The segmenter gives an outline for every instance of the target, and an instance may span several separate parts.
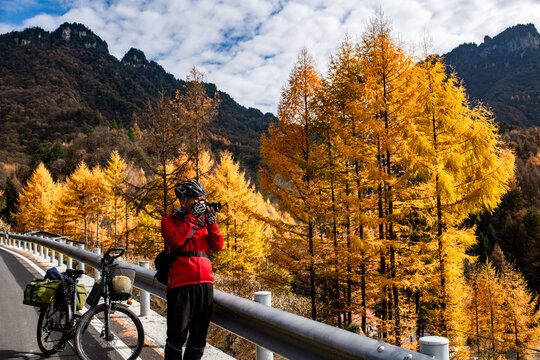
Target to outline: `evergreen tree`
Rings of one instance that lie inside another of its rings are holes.
[[[14,184],[12,177],[8,176],[6,180],[5,188],[3,196],[5,205],[3,209],[0,210],[0,215],[4,220],[10,226],[15,224],[15,217],[18,210],[18,193]]]

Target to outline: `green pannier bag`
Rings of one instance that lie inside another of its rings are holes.
[[[25,288],[24,295],[23,304],[37,307],[44,308],[50,306],[55,298],[56,292],[61,283],[61,280],[54,280],[38,278],[34,278]]]
[[[76,292],[77,290],[77,310],[82,310],[85,304],[87,297],[86,289],[84,284],[79,283],[78,282]]]

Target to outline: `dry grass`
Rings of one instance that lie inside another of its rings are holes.
[[[255,291],[272,291],[272,307],[303,316],[309,317],[311,307],[309,298],[301,297],[288,292],[282,289],[273,288],[263,282],[246,276],[238,277],[231,277],[215,274],[215,288],[225,292],[251,300],[253,300]],[[240,360],[255,359],[256,346],[248,341],[212,324],[207,339],[209,343],[235,358]],[[282,359],[275,354],[274,359]]]

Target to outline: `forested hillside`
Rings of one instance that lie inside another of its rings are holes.
[[[8,172],[15,166],[23,179],[29,175],[37,154],[59,142],[66,147],[81,134],[90,134],[97,126],[129,129],[136,124],[144,128],[143,114],[149,102],[155,103],[161,91],[171,98],[177,90],[183,91],[184,81],[175,78],[154,61],[148,61],[140,50],[130,49],[120,61],[108,53],[107,44],[83,25],[65,23],[52,33],[36,28],[0,35],[0,144],[0,182],[4,183]],[[253,175],[258,163],[258,138],[274,117],[270,114],[263,115],[259,110],[244,108],[226,94],[217,90],[214,84],[207,83],[207,93],[220,98],[218,116],[209,124],[206,130],[208,140],[214,150],[226,149],[232,152]],[[74,170],[74,166],[59,170],[56,174],[62,176]]]
[[[479,45],[472,43],[463,44],[443,56],[445,60],[456,71],[458,78],[464,81],[465,86],[473,99],[480,100],[487,105],[492,107],[498,121],[523,127],[540,126],[540,35],[533,24],[514,26],[493,37],[485,36],[483,43]]]

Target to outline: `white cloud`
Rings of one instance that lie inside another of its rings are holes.
[[[40,26],[50,31],[67,21],[83,23],[108,43],[110,52],[119,59],[132,47],[141,49],[149,59],[153,59],[178,78],[184,78],[193,64],[207,73],[207,79],[229,94],[242,105],[275,113],[281,89],[286,82],[299,50],[305,46],[310,50],[320,69],[324,74],[330,56],[347,33],[353,40],[359,38],[367,21],[381,9],[393,22],[394,34],[411,47],[422,42],[425,32],[431,37],[435,51],[442,54],[465,42],[482,42],[484,35],[494,36],[506,28],[521,23],[534,23],[540,26],[540,3],[536,0],[524,0],[517,2],[502,0],[457,0],[449,1],[419,0],[288,0],[197,0],[170,1],[166,0],[62,0],[60,5],[70,10],[61,16],[43,14],[27,19],[19,27],[0,23],[0,33],[32,26]],[[21,4],[20,0],[3,1],[12,10]]]

